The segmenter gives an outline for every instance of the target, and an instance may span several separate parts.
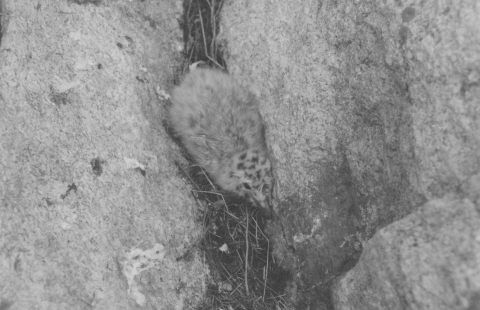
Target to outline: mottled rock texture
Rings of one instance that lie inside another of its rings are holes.
[[[431,201],[409,216],[379,231],[366,245],[359,263],[343,277],[336,281],[333,287],[333,298],[336,310],[415,309],[453,310],[460,309],[480,309],[480,205],[467,199],[445,198]]]
[[[179,10],[172,1],[47,1],[7,0],[2,2],[2,36],[0,50],[0,310],[49,309],[185,309],[203,296],[205,267],[190,245],[198,238],[199,230],[194,220],[196,207],[185,182],[179,178],[174,162],[178,157],[175,147],[162,126],[164,107],[154,90],[171,87],[179,55],[175,48],[176,37],[180,35],[175,15]]]
[[[278,203],[275,209],[279,219],[272,226],[276,255],[288,268],[295,270],[296,278],[289,294],[301,309],[321,309],[332,307],[328,296],[328,281],[353,266],[361,251],[361,245],[380,228],[404,217],[428,201],[455,191],[466,179],[480,171],[480,19],[480,7],[477,0],[455,1],[338,0],[276,1],[263,0],[257,1],[239,0],[225,2],[222,37],[226,43],[228,69],[249,85],[261,100],[261,109],[269,129],[267,135],[276,165]]]

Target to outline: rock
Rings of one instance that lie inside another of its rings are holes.
[[[415,309],[453,310],[460,309],[469,310],[480,309],[480,219],[479,206],[468,199],[447,198],[431,201],[409,216],[377,232],[375,236],[365,244],[363,253],[358,264],[334,283],[332,290],[333,300],[336,310]]]
[[[174,49],[173,42],[180,33],[177,25],[166,23],[175,13],[174,3],[165,1],[146,2],[138,1],[115,2],[101,1],[53,1],[33,3],[27,0],[1,1],[0,102],[0,310],[47,309],[148,309],[181,309],[192,307],[203,298],[206,266],[190,245],[201,235],[201,228],[195,220],[197,209],[187,183],[182,180],[174,163],[179,157],[174,152],[175,147],[162,126],[165,103],[159,101],[154,91],[157,87],[167,89],[174,76],[173,67],[179,54]],[[145,20],[153,21],[145,29]]]
[[[372,0],[325,0],[259,1],[238,0],[225,2],[222,20],[222,34],[228,48],[227,61],[230,72],[250,85],[250,89],[260,97],[261,111],[267,124],[267,139],[271,149],[277,181],[278,204],[275,209],[279,220],[271,226],[275,256],[288,268],[295,271],[298,295],[294,297],[299,309],[322,308],[313,300],[321,298],[324,290],[320,287],[355,264],[363,244],[380,229],[406,216],[427,202],[457,190],[464,181],[480,171],[480,78],[480,7],[477,0],[468,0],[460,2]],[[328,297],[322,302],[328,307]]]

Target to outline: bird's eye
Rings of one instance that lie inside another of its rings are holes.
[[[251,190],[251,188],[249,184],[247,183],[243,183],[243,186],[246,188],[244,189]]]

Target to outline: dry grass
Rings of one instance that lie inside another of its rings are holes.
[[[192,194],[198,200],[199,216],[204,228],[202,239],[198,244],[205,254],[205,263],[209,266],[211,276],[207,284],[208,289],[205,301],[197,310],[243,310],[292,309],[285,300],[283,292],[288,281],[291,277],[288,271],[282,269],[274,259],[271,253],[271,245],[264,231],[266,222],[261,211],[256,209],[253,204],[243,199],[230,194],[219,191],[202,168],[192,164],[188,166],[176,163],[182,175],[192,184]],[[191,161],[188,154],[184,153],[187,160]]]
[[[200,309],[204,310],[223,309],[288,309],[287,304],[282,295],[286,282],[291,276],[277,265],[270,252],[271,246],[267,236],[264,232],[266,221],[263,217],[263,214],[250,203],[236,197],[218,191],[208,177],[201,168],[193,166],[187,171],[182,169],[194,186],[193,194],[199,200],[204,230],[203,238],[200,243],[211,272],[211,280],[208,286],[207,298],[204,304]]]
[[[209,208],[206,213],[206,233],[204,241],[204,248],[210,261],[210,267],[215,269],[216,282],[212,287],[215,291],[210,294],[210,309],[281,309],[286,308],[285,302],[280,294],[271,287],[271,282],[268,278],[271,261],[270,247],[268,239],[263,232],[263,225],[261,217],[248,207],[223,205],[216,208]]]
[[[182,67],[185,71],[189,64],[201,61],[212,67],[217,67],[222,69],[226,69],[226,65],[222,55],[222,48],[218,43],[216,39],[218,34],[219,24],[219,14],[225,0],[184,0],[184,7],[183,30],[184,41],[185,61]]]

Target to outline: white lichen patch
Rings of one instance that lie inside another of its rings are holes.
[[[127,167],[127,169],[132,169],[139,168],[143,170],[145,170],[145,166],[138,161],[137,159],[124,157],[124,161]]]
[[[313,226],[312,226],[310,234],[308,234],[306,235],[300,232],[300,233],[294,235],[293,238],[294,242],[299,243],[301,243],[311,238],[313,238],[312,237],[317,229],[321,226],[321,219],[319,218],[315,218],[313,221]]]
[[[127,279],[129,287],[128,292],[134,299],[139,306],[144,306],[146,302],[145,296],[139,291],[139,287],[134,278],[143,271],[152,268],[159,268],[159,262],[165,257],[165,250],[163,245],[157,243],[151,249],[145,250],[138,248],[133,248],[125,254],[126,259],[123,263],[123,272]]]
[[[159,88],[161,87],[159,86],[156,87],[156,92],[158,99],[162,100],[166,100],[167,101],[171,99],[170,94],[169,96],[168,92],[163,89]]]

